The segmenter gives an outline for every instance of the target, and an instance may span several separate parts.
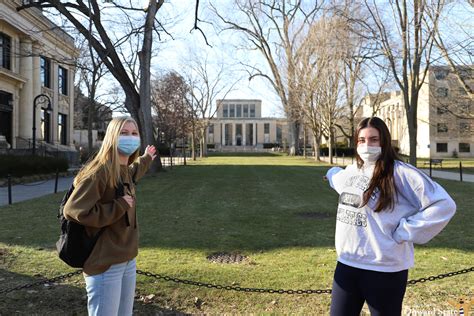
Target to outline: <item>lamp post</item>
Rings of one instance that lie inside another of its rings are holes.
[[[39,94],[34,98],[33,105],[33,125],[32,129],[33,133],[32,138],[33,145],[32,150],[32,155],[35,156],[36,150],[36,109],[38,100],[40,100],[40,104],[41,103],[47,102],[47,106],[46,110],[49,114],[52,110],[51,101],[48,95],[44,94]]]

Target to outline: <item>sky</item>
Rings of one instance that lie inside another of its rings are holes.
[[[153,68],[158,72],[172,69],[183,72],[189,64],[189,60],[197,56],[203,58],[207,57],[210,64],[224,63],[230,71],[229,83],[238,82],[233,89],[225,98],[262,99],[262,117],[280,117],[284,115],[279,98],[264,78],[256,77],[249,82],[248,74],[244,71],[244,67],[239,62],[253,62],[263,63],[263,59],[258,52],[251,52],[241,49],[236,49],[232,43],[235,39],[233,34],[229,31],[218,34],[214,27],[208,23],[213,18],[206,14],[206,4],[201,1],[202,11],[200,18],[207,22],[198,23],[205,33],[209,45],[207,45],[203,35],[197,30],[190,31],[194,24],[195,0],[187,0],[164,4],[159,15],[175,17],[178,22],[166,29],[173,35],[174,40],[166,39],[166,43],[155,43],[161,47],[158,56],[153,63]]]
[[[207,58],[210,64],[215,66],[220,63],[224,63],[229,71],[229,83],[237,81],[235,88],[225,98],[262,99],[262,117],[283,117],[284,115],[280,100],[266,79],[257,76],[250,82],[242,62],[257,65],[262,69],[267,69],[268,66],[259,52],[235,48],[235,44],[239,39],[239,35],[232,31],[219,32],[215,18],[210,12],[208,5],[209,0],[201,0],[199,17],[204,21],[198,23],[203,30],[210,45],[207,45],[203,35],[197,30],[190,31],[194,24],[195,0],[186,0],[176,1],[166,0],[158,13],[158,17],[172,37],[161,33],[161,41],[155,36],[154,48],[158,49],[157,55],[152,59],[152,75],[163,73],[170,70],[174,70],[180,73],[186,72],[193,58]],[[473,30],[472,14],[474,10],[466,1],[464,5],[458,6],[454,9],[446,12],[452,17],[456,16],[460,17],[452,20],[448,28],[455,28],[455,24],[460,24],[469,30]],[[229,13],[234,14],[230,7],[233,0],[220,0],[214,1],[222,14]],[[149,0],[130,0],[139,6],[145,7]]]

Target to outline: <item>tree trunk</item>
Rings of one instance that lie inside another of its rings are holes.
[[[416,114],[414,115],[408,112],[407,113],[408,130],[409,134],[409,149],[410,147],[409,162],[414,166],[416,166],[417,148],[417,131]],[[414,108],[412,104],[411,109],[413,109]]]
[[[195,140],[196,138],[195,133],[195,129],[193,125],[193,127],[191,141],[191,149],[192,151],[191,156],[193,161],[197,160],[196,159],[196,155]]]
[[[151,114],[151,106],[150,102],[151,98],[151,76],[150,72],[154,25],[155,17],[159,4],[155,1],[149,1],[144,29],[144,36],[142,49],[138,54],[140,62],[140,84],[139,88],[140,94],[139,98],[140,102],[139,113],[140,121],[143,122],[142,130],[143,134],[141,134],[142,140],[142,149],[144,150],[143,146],[150,145],[154,145],[156,142],[154,135],[153,121]],[[153,172],[161,170],[162,166],[160,159],[155,159],[155,162],[150,169]]]
[[[88,116],[88,122],[87,126],[88,130],[88,151],[89,157],[93,151],[93,137],[92,132],[93,128],[93,120],[95,109],[95,104],[93,98],[92,100],[90,95],[89,99]]]

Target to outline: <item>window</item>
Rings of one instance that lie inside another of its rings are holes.
[[[231,118],[235,117],[235,106],[234,104],[230,104],[229,107],[229,117],[233,117]]]
[[[440,97],[447,97],[448,95],[448,88],[437,88],[436,93],[437,96]]]
[[[276,132],[276,139],[278,144],[281,144],[282,142],[282,127],[277,125]]]
[[[58,92],[64,95],[68,95],[68,73],[67,69],[64,68],[60,66],[58,68]]]
[[[244,104],[243,107],[243,117],[248,117],[248,104]]]
[[[439,152],[448,152],[448,148],[447,143],[436,143],[436,151]]]
[[[51,88],[50,80],[51,74],[51,65],[50,60],[45,57],[41,56],[40,59],[40,76],[41,82],[43,87],[46,87]]]
[[[437,126],[437,132],[440,133],[446,133],[448,132],[448,128],[447,123],[438,123]]]
[[[214,132],[214,124],[210,124],[208,128],[209,128],[209,134],[213,134]]]
[[[467,95],[467,92],[465,88],[462,87],[458,89],[458,93],[461,95]]]
[[[470,123],[466,122],[460,122],[459,125],[459,130],[461,134],[466,134],[470,133]]]
[[[42,107],[41,112],[41,127],[42,139],[46,142],[50,143],[51,142],[50,133],[50,113],[49,113],[44,109]]]
[[[60,144],[65,145],[67,145],[67,115],[63,114],[59,113],[61,114],[58,114],[58,135],[60,140]]]
[[[247,124],[246,127],[246,135],[245,144],[246,146],[250,146],[253,145],[253,124]]]
[[[237,146],[242,146],[242,139],[243,141],[242,132],[242,124],[235,124],[235,141]]]
[[[11,68],[11,38],[5,34],[1,33],[0,34],[0,67],[5,68],[10,70]]]
[[[250,116],[248,117],[255,117],[255,104],[250,104]]]
[[[223,106],[223,117],[226,118],[228,117],[228,106],[227,104]]]
[[[241,104],[237,104],[236,107],[236,117],[242,117],[242,106]]]
[[[446,105],[442,105],[442,106],[437,107],[437,113],[438,115],[442,115],[448,112],[448,107]]]
[[[460,69],[458,70],[459,74],[462,79],[467,80],[471,79],[472,75],[471,77],[471,70],[467,68],[463,69]]]
[[[449,72],[450,71],[446,70],[439,69],[434,71],[435,78],[438,80],[442,80],[446,78],[448,76]]]
[[[270,125],[269,123],[265,123],[264,126],[264,134],[269,134],[270,130]]]
[[[471,109],[470,103],[464,102],[466,103],[461,103],[459,106],[459,110],[460,108],[461,113],[466,114],[470,114],[470,107]]]
[[[459,152],[462,153],[469,153],[470,151],[470,144],[468,143],[459,143]]]

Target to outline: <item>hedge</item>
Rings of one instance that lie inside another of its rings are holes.
[[[337,156],[354,156],[355,154],[354,148],[341,147],[340,149],[339,147],[337,148],[332,150],[334,156],[337,152]],[[329,150],[326,146],[325,148],[320,148],[320,155],[328,156],[329,154]]]
[[[64,172],[68,170],[68,159],[62,158],[35,156],[24,156],[4,155],[0,155],[0,177],[5,177],[9,174],[13,177],[19,177],[38,174],[44,174],[53,173],[57,171]]]

